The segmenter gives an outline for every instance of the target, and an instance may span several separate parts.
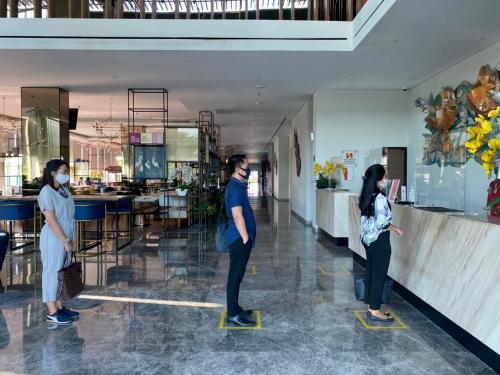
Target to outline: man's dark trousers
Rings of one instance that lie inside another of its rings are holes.
[[[240,239],[230,245],[230,265],[227,286],[227,302],[228,316],[235,316],[241,313],[242,309],[239,305],[238,301],[239,297],[240,284],[245,274],[252,247],[252,242],[250,239],[245,245],[242,239]]]

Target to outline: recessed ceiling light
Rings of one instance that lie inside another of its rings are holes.
[[[257,84],[255,87],[258,89],[261,89],[265,88],[265,85],[261,84]]]
[[[257,101],[254,103],[257,105],[260,103]]]

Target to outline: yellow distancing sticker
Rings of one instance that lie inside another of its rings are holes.
[[[322,266],[318,266],[318,268],[321,274],[331,276],[339,275],[344,276],[351,276],[351,273],[344,267],[342,267],[340,271],[331,272],[327,272]]]
[[[372,330],[377,330],[406,329],[410,328],[392,311],[389,311],[394,319],[393,323],[378,322],[382,325],[371,325],[362,317],[366,314],[366,310],[354,310],[354,314],[361,323],[365,329]],[[398,325],[394,325],[395,322]]]
[[[249,270],[248,275],[256,275],[256,266],[254,265],[252,266],[250,266]]]
[[[256,325],[251,327],[230,326],[226,326],[226,321],[227,311],[221,312],[219,323],[219,329],[228,330],[262,330],[261,313],[258,309],[254,312],[255,313]]]

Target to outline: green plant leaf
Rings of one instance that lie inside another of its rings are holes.
[[[485,208],[487,210],[489,210],[493,208],[496,204],[500,204],[500,197],[497,197],[491,201]]]

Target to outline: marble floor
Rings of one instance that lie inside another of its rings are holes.
[[[260,310],[262,327],[258,330],[220,330],[220,316],[225,308],[225,282],[228,266],[228,255],[218,255],[214,250],[212,231],[198,229],[161,231],[159,223],[137,230],[135,242],[116,257],[112,254],[85,259],[86,291],[70,305],[81,313],[80,320],[67,327],[49,327],[45,321],[45,308],[41,301],[39,269],[32,256],[16,257],[6,261],[11,276],[7,283],[7,291],[0,295],[0,373],[13,374],[252,374],[455,374],[486,375],[494,372],[417,311],[396,295],[389,306],[406,328],[398,330],[399,322],[387,329],[366,329],[353,313],[364,312],[365,306],[353,298],[353,259],[348,249],[335,246],[326,239],[319,239],[290,214],[287,203],[255,200],[259,237],[241,290],[241,306]]]

